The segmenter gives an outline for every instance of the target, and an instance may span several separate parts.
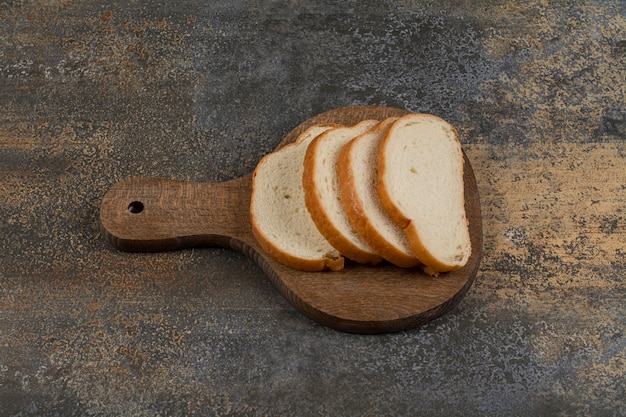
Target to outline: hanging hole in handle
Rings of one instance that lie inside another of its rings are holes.
[[[133,214],[138,214],[142,212],[144,208],[144,204],[142,202],[138,201],[132,201],[128,206],[128,211]]]

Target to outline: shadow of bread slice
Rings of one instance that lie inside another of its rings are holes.
[[[276,260],[293,268],[305,271],[338,270],[343,269],[344,259],[334,247],[319,232],[305,206],[304,190],[302,186],[303,164],[306,149],[313,139],[327,130],[339,127],[339,125],[315,125],[304,131],[293,143],[263,157],[257,166],[252,177],[252,190],[250,212],[252,231],[263,250]]]
[[[377,186],[377,162],[379,147],[383,137],[390,126],[397,118],[389,118],[381,122],[365,133],[351,140],[340,152],[337,167],[343,206],[350,221],[358,233],[373,250],[388,261],[398,266],[407,268],[414,267],[421,264],[410,248],[407,237],[401,228],[396,225],[382,206],[376,190]]]
[[[306,151],[302,181],[305,192],[305,203],[313,221],[320,232],[339,253],[356,262],[375,264],[381,261],[382,257],[373,251],[357,232],[350,222],[341,202],[341,195],[337,170],[337,163],[340,152],[344,145],[357,136],[367,131],[379,122],[374,120],[366,120],[350,127],[340,127],[329,130],[318,136],[313,140]]]
[[[404,230],[413,252],[425,266],[424,271],[432,275],[461,268],[467,262],[471,253],[471,245],[465,209],[463,170],[464,158],[456,130],[444,120],[428,114],[410,114],[400,118],[392,124],[384,136],[379,149],[378,166],[378,193],[382,205],[396,224]]]

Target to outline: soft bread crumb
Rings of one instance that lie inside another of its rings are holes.
[[[396,223],[404,229],[412,250],[425,266],[425,271],[430,274],[458,269],[467,262],[471,253],[471,245],[465,209],[463,175],[463,154],[455,129],[443,120],[431,115],[421,114],[409,114],[395,121],[387,132],[379,148],[378,175],[378,190],[382,205]]]
[[[337,166],[341,193],[341,201],[349,220],[359,234],[374,251],[390,262],[398,266],[408,268],[418,266],[420,262],[410,248],[408,240],[402,229],[395,224],[381,205],[376,189],[377,175],[377,162],[378,150],[383,137],[391,125],[398,118],[390,117],[381,122],[363,134],[353,139],[341,149]]]
[[[311,271],[327,269],[336,270],[343,268],[343,257],[326,240],[319,232],[304,205],[304,190],[301,182],[304,154],[309,143],[320,134],[329,129],[337,127],[337,125],[317,125],[308,129],[299,136],[295,142],[265,156],[258,164],[253,174],[252,193],[250,210],[252,231],[264,251],[277,260],[296,269]]]
[[[426,274],[437,277],[441,272],[456,270],[466,264],[472,251],[463,195],[463,156],[456,130],[446,122],[434,116],[422,114],[410,114],[399,118],[390,118],[382,122],[366,121],[349,128],[333,125],[316,125],[302,133],[295,142],[263,158],[254,171],[250,212],[253,233],[264,250],[275,259],[294,268],[309,271],[329,270],[338,271],[344,268],[344,255],[358,262],[375,264],[384,257],[399,266],[409,267],[420,265]],[[375,157],[361,155],[355,146],[354,154],[349,153],[351,146],[364,136],[380,135],[374,149]],[[391,225],[384,240],[372,231],[372,223]],[[367,209],[360,207],[354,196],[361,198],[365,193],[370,197]],[[404,259],[394,258],[392,249],[402,249]],[[354,176],[368,185],[357,191]],[[333,146],[319,146],[331,137]],[[398,243],[396,234],[402,237],[403,245]],[[385,131],[381,134],[375,132],[377,127]]]
[[[305,195],[305,205],[319,231],[338,252],[356,262],[375,264],[381,261],[382,257],[371,248],[356,231],[350,221],[342,204],[340,187],[337,169],[338,157],[343,146],[355,137],[366,132],[379,122],[375,120],[365,120],[353,126],[331,129],[316,137],[309,145],[304,160],[304,169],[302,179],[303,187],[308,191]]]

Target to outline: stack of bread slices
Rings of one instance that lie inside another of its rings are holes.
[[[345,257],[354,262],[375,265],[384,260],[403,268],[419,267],[432,276],[464,266],[472,252],[465,208],[463,171],[463,155],[456,130],[445,121],[433,115],[412,113],[401,117],[382,120],[366,120],[352,126],[334,125],[315,125],[302,132],[295,142],[263,157],[253,174],[251,205],[250,209],[252,230],[261,247],[279,262],[303,271],[342,270]]]

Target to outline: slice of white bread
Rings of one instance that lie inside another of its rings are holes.
[[[338,125],[316,125],[304,131],[295,142],[267,155],[259,162],[252,176],[252,190],[250,212],[250,217],[253,233],[262,248],[272,257],[280,262],[297,269],[306,271],[339,270],[343,268],[344,259],[340,254],[319,232],[305,206],[304,191],[302,186],[303,162],[307,147],[313,139],[327,130],[340,127]]]
[[[425,266],[424,271],[432,275],[461,268],[467,261],[472,251],[464,203],[464,182],[463,178],[464,158],[456,130],[444,120],[428,114],[409,114],[395,121],[384,136],[379,149],[378,166],[378,193],[382,205],[396,224],[404,230],[414,253]]]
[[[305,155],[302,182],[305,193],[305,203],[313,221],[326,240],[344,256],[356,262],[375,264],[381,261],[382,257],[371,249],[356,231],[349,220],[341,201],[341,194],[337,169],[337,163],[340,152],[344,145],[357,136],[364,133],[377,124],[376,120],[366,120],[350,127],[340,127],[329,130],[318,136],[310,143]]]
[[[407,237],[401,228],[396,225],[382,206],[376,190],[377,186],[377,163],[379,147],[383,137],[391,125],[398,118],[389,118],[384,120],[365,133],[351,140],[340,152],[337,166],[343,207],[350,221],[358,233],[369,246],[386,260],[398,266],[408,268],[417,266],[421,263],[410,248]]]

